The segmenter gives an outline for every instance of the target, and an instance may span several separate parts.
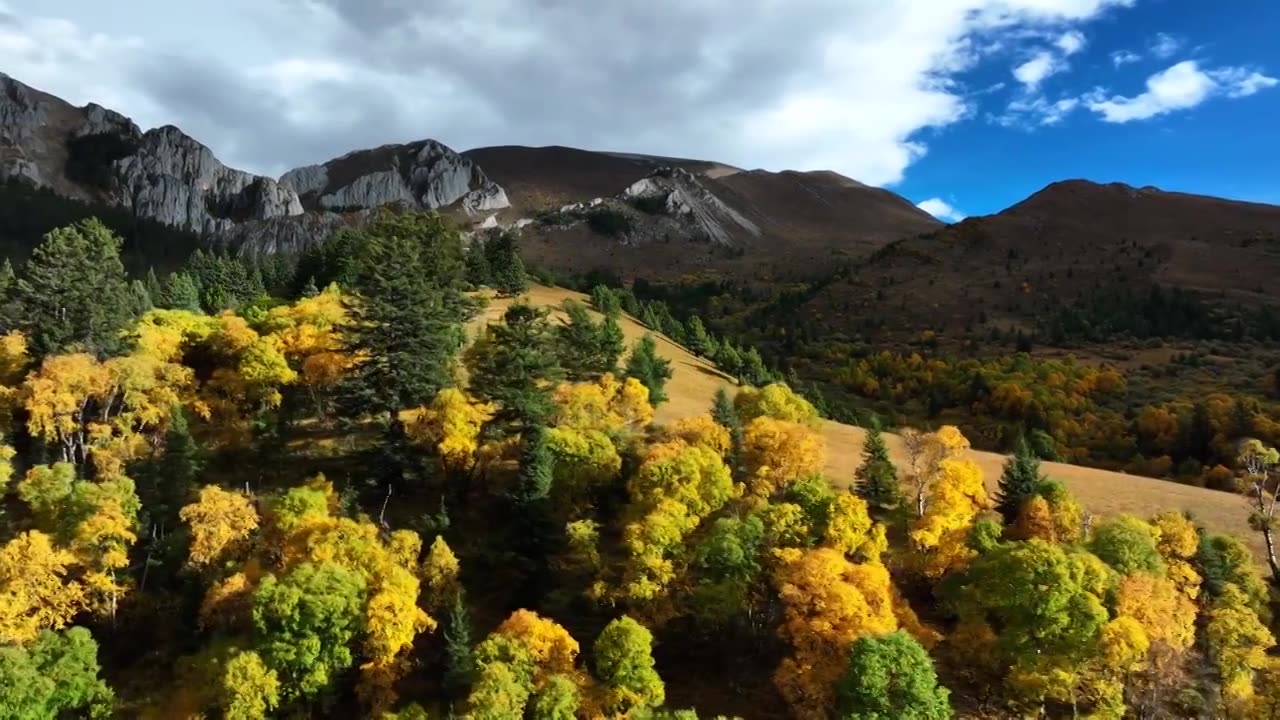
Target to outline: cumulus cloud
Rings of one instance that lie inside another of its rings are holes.
[[[1054,55],[1046,50],[1037,53],[1029,60],[1015,67],[1013,71],[1014,78],[1029,89],[1034,90],[1048,77],[1065,69],[1065,65]]]
[[[1235,98],[1245,97],[1276,85],[1278,81],[1255,70],[1237,67],[1227,67],[1203,70],[1196,61],[1188,60],[1176,64],[1149,77],[1146,82],[1146,92],[1130,97],[1116,95],[1108,97],[1102,90],[1091,94],[1084,99],[1086,106],[1101,116],[1104,121],[1112,123],[1124,123],[1149,119],[1177,111],[1193,108],[1216,96]]]
[[[951,223],[958,222],[966,218],[967,216],[949,203],[939,198],[931,198],[918,203],[917,207],[936,218],[945,222]]]
[[[1114,66],[1118,68],[1124,65],[1138,62],[1143,58],[1139,54],[1126,50],[1120,50],[1111,53],[1110,58]]]
[[[459,149],[490,144],[556,144],[710,158],[745,167],[831,169],[876,185],[897,183],[910,165],[927,152],[927,132],[974,115],[976,101],[956,76],[989,59],[992,52],[1040,42],[1060,59],[1084,47],[1078,27],[1110,10],[1132,6],[1135,0],[908,0],[856,3],[839,0],[656,0],[639,13],[631,4],[572,0],[440,0],[426,4],[393,0],[225,0],[216,14],[201,16],[199,40],[173,34],[174,6],[164,0],[133,0],[128,21],[89,1],[0,0],[12,7],[0,20],[0,55],[14,77],[78,103],[94,100],[131,115],[144,126],[175,123],[234,164],[270,174],[372,145],[432,136]],[[1029,85],[1037,67],[1022,71]]]

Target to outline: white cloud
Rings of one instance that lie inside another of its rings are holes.
[[[1008,104],[1004,113],[996,116],[989,116],[988,120],[1004,127],[1029,130],[1042,126],[1050,126],[1058,124],[1081,104],[1080,99],[1075,97],[1064,97],[1052,102],[1043,96],[1033,95],[1016,98]]]
[[[1183,40],[1167,33],[1162,32],[1157,34],[1153,40],[1149,43],[1148,48],[1153,55],[1160,59],[1168,59],[1178,52],[1183,46]]]
[[[917,207],[936,218],[945,222],[952,223],[964,220],[967,216],[947,202],[939,198],[931,198],[917,204]]]
[[[1030,90],[1034,90],[1047,78],[1065,69],[1066,65],[1051,53],[1047,51],[1039,51],[1031,59],[1015,67],[1012,72],[1014,77]]]
[[[928,148],[925,130],[948,126],[974,114],[976,97],[957,81],[957,73],[990,59],[993,47],[1021,53],[1031,44],[1051,48],[1048,65],[1023,68],[1018,81],[1036,86],[1084,43],[1078,28],[1108,11],[1132,6],[1136,0],[899,0],[888,2],[737,0],[656,0],[642,18],[625,4],[587,0],[412,3],[359,0],[302,0],[287,3],[229,0],[189,21],[180,16],[192,9],[168,0],[132,0],[128,15],[96,0],[3,0],[14,15],[0,18],[0,52],[6,73],[74,102],[97,101],[134,117],[142,126],[176,123],[230,162],[262,172],[323,160],[366,145],[432,137],[459,148],[495,144],[568,145],[709,158],[745,167],[831,169],[875,185],[894,184]],[[182,27],[200,27],[198,40],[174,31]]]
[[[1077,30],[1071,30],[1061,35],[1054,44],[1067,56],[1075,54],[1082,50],[1086,44],[1086,39],[1083,33]]]
[[[1124,65],[1139,62],[1142,58],[1142,56],[1131,51],[1123,50],[1111,52],[1110,57],[1115,67],[1119,68]]]
[[[1147,78],[1145,92],[1133,97],[1117,96],[1107,97],[1105,91],[1095,91],[1084,98],[1087,107],[1102,116],[1104,122],[1123,123],[1149,119],[1180,110],[1190,109],[1217,95],[1224,95],[1231,98],[1244,97],[1276,85],[1277,80],[1245,68],[1231,67],[1202,70],[1195,60],[1178,63]]]
[[[1250,96],[1262,90],[1274,87],[1280,82],[1275,78],[1266,76],[1255,70],[1238,67],[1227,67],[1208,71],[1208,75],[1214,79],[1225,91],[1226,95],[1230,98],[1241,98]]]

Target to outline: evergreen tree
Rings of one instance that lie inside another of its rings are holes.
[[[355,367],[345,384],[341,399],[349,418],[371,413],[392,419],[400,409],[424,406],[452,381],[453,358],[465,338],[461,324],[473,314],[473,304],[462,292],[462,249],[459,235],[437,212],[395,214],[384,210],[372,223],[358,231],[362,236],[352,288],[357,298],[350,306],[350,320],[344,329],[348,352],[368,359]]]
[[[856,470],[854,492],[872,507],[887,511],[896,507],[901,503],[901,491],[896,468],[890,459],[878,421],[873,420],[867,433],[862,455],[862,465]]]
[[[144,283],[139,280],[134,280],[129,283],[128,300],[132,314],[136,316],[140,316],[151,310],[154,306],[152,299]]]
[[[555,337],[548,320],[549,310],[519,302],[510,306],[504,314],[503,322],[489,327],[487,336],[481,337],[467,350],[466,357],[472,392],[482,399],[498,403],[500,407],[493,420],[493,425],[517,432],[545,423],[552,410],[550,386],[563,375],[556,352]]]
[[[772,375],[765,365],[761,356],[756,348],[752,347],[741,353],[741,367],[740,374],[742,381],[749,385],[760,386],[769,384],[772,380]]]
[[[172,410],[169,428],[165,436],[164,450],[153,478],[153,496],[155,500],[155,515],[166,518],[176,518],[178,512],[189,500],[204,466],[204,460],[198,446],[190,434],[189,425],[185,411],[179,405]]]
[[[471,637],[471,623],[463,592],[459,591],[455,595],[443,632],[445,647],[445,666],[442,680],[447,696],[452,699],[459,699],[465,697],[471,686],[475,672],[474,649]]]
[[[646,327],[655,332],[663,332],[662,321],[654,309],[653,304],[646,304],[640,317],[641,323]]]
[[[608,287],[603,285],[596,285],[591,289],[592,306],[599,312],[603,314],[607,317],[620,315],[622,311],[621,301],[616,293]]]
[[[145,280],[145,287],[149,296],[155,304],[159,304],[163,297],[163,288],[155,272],[154,267],[149,267]]]
[[[715,341],[708,333],[702,321],[697,315],[690,317],[686,325],[686,341],[690,350],[696,355],[709,358],[713,356],[715,347]]]
[[[167,309],[184,310],[195,312],[201,312],[200,295],[200,290],[193,277],[186,272],[175,272],[168,277],[163,291],[160,297],[160,306]]]
[[[486,250],[485,243],[482,237],[476,235],[467,246],[465,258],[466,277],[468,284],[475,288],[491,285],[493,281],[492,274]]]
[[[485,253],[487,257],[492,285],[499,295],[513,297],[524,293],[528,288],[528,280],[524,265],[520,255],[517,236],[513,232],[502,230],[491,234],[484,243]]]
[[[310,276],[303,287],[301,293],[302,297],[310,298],[319,295],[320,291],[316,285],[314,276]]]
[[[597,378],[606,373],[616,372],[618,360],[622,353],[624,340],[621,328],[613,316],[606,316],[600,323],[593,320],[585,306],[577,302],[569,301],[564,304],[567,320],[555,328],[558,353],[567,378],[575,381]]]
[[[1012,525],[1017,519],[1023,502],[1039,492],[1040,487],[1047,479],[1040,471],[1040,461],[1032,451],[1025,439],[1020,439],[1015,454],[1006,461],[999,483],[996,499],[998,511],[1004,519],[1006,526]]]
[[[11,261],[6,257],[0,267],[0,297],[7,295],[14,287],[16,283],[16,276]]]
[[[726,373],[738,378],[742,368],[742,359],[737,348],[730,341],[726,340],[719,344],[715,357],[715,362],[718,367]]]
[[[672,375],[669,361],[658,355],[654,338],[651,333],[646,333],[633,347],[625,369],[625,376],[635,378],[648,388],[650,402],[655,407],[667,399],[664,391],[665,385]]]
[[[547,442],[545,428],[536,425],[524,433],[524,441],[516,487],[512,496],[514,517],[510,526],[514,533],[510,544],[521,558],[522,580],[520,594],[521,605],[535,604],[543,598],[551,580],[549,558],[555,554],[556,528],[553,518],[550,497],[553,480],[554,460]]]
[[[119,256],[122,240],[96,219],[92,218],[49,232],[35,249],[14,289],[15,309],[19,316],[14,323],[27,334],[33,354],[39,356],[66,350],[74,346],[99,355],[110,355],[121,348],[121,332],[134,317],[134,303],[130,302],[130,288]]]
[[[728,429],[730,437],[730,447],[728,463],[736,478],[740,476],[743,468],[742,460],[744,432],[741,421],[725,389],[721,387],[716,390],[711,414],[713,419],[719,424]]]

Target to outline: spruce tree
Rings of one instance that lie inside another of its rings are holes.
[[[348,418],[371,414],[391,419],[402,409],[422,406],[432,401],[440,390],[452,383],[453,357],[464,341],[463,323],[473,314],[473,304],[463,293],[461,238],[442,216],[433,212],[396,214],[383,210],[372,223],[359,231],[363,238],[351,287],[357,299],[349,306],[349,321],[343,329],[348,353],[368,358],[352,370],[339,398]]]
[[[736,347],[730,341],[726,340],[719,344],[715,358],[716,365],[724,372],[737,378],[742,368],[742,359]]]
[[[696,355],[708,358],[712,357],[715,346],[715,341],[708,333],[702,321],[697,315],[690,317],[686,325],[686,341],[689,348]]]
[[[1020,438],[1015,454],[1006,460],[1000,480],[996,498],[997,510],[1003,518],[1006,526],[1012,525],[1017,519],[1023,502],[1038,493],[1041,486],[1047,479],[1041,472],[1039,459],[1031,450],[1025,438]]]
[[[524,265],[520,255],[517,236],[512,232],[507,230],[493,232],[484,243],[485,253],[489,264],[491,284],[499,295],[513,297],[524,293],[528,288],[528,280]]]
[[[155,272],[154,267],[149,267],[145,280],[145,287],[149,296],[155,304],[159,304],[163,296],[163,288]]]
[[[555,553],[556,531],[550,500],[553,481],[554,460],[547,442],[545,427],[533,426],[524,433],[523,446],[516,486],[511,498],[513,515],[510,528],[515,532],[509,544],[521,558],[523,580],[519,594],[522,605],[535,604],[543,598],[551,579],[549,559]]]
[[[478,339],[465,353],[472,393],[499,406],[491,425],[509,432],[520,432],[545,423],[553,408],[550,393],[551,385],[563,375],[556,352],[555,338],[548,319],[549,310],[519,302],[510,306],[504,314],[502,323],[489,326],[487,335]]]
[[[665,385],[672,375],[669,361],[658,355],[654,338],[651,333],[646,333],[633,347],[625,369],[625,377],[635,378],[649,389],[649,401],[655,407],[666,401],[667,397],[664,391]]]
[[[712,410],[712,418],[719,424],[728,429],[730,437],[730,453],[727,459],[736,479],[741,474],[744,432],[741,421],[725,389],[721,386],[715,393]]]
[[[152,298],[143,282],[135,279],[129,283],[128,294],[128,300],[132,314],[136,316],[140,316],[151,310],[154,306]]]
[[[618,360],[624,348],[624,340],[621,328],[613,316],[607,316],[599,322],[594,321],[585,307],[581,303],[570,301],[563,305],[567,319],[555,328],[558,353],[567,378],[576,381],[598,378],[604,374],[616,372]]]
[[[110,355],[122,347],[121,331],[136,316],[128,282],[119,254],[123,241],[94,217],[47,233],[33,252],[14,288],[15,309],[18,315],[15,324],[26,333],[34,356],[40,356],[76,348],[102,356]]]
[[[620,315],[622,311],[621,301],[616,293],[608,287],[603,285],[596,285],[591,289],[592,306],[599,312],[603,314],[607,317]]]
[[[890,459],[878,421],[874,420],[868,429],[862,455],[862,463],[856,472],[854,490],[857,495],[867,502],[869,506],[883,510],[893,509],[901,504],[901,492],[896,468]]]
[[[475,672],[474,649],[471,637],[471,625],[464,592],[459,591],[455,595],[443,632],[445,647],[445,666],[442,680],[446,694],[451,699],[457,700],[465,697],[471,686]]]
[[[475,288],[492,285],[492,273],[486,251],[484,239],[480,236],[474,236],[467,247],[465,258],[466,277],[468,284]]]
[[[752,347],[741,354],[742,365],[740,373],[742,379],[747,385],[760,386],[768,384],[772,381],[772,375],[766,367],[757,349]]]
[[[307,298],[316,297],[320,292],[316,284],[314,276],[310,276],[301,291],[301,296]]]
[[[175,407],[171,413],[170,425],[165,437],[164,451],[158,464],[153,491],[159,506],[159,516],[175,520],[179,509],[187,503],[196,485],[204,465],[202,453],[190,433],[188,420],[182,407]]]
[[[185,272],[175,272],[168,277],[159,302],[160,307],[177,310],[184,310],[195,312],[201,312],[200,295],[200,290],[193,277]]]

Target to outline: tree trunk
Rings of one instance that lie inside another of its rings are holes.
[[[1277,561],[1273,537],[1271,527],[1269,522],[1262,524],[1262,531],[1266,552],[1266,558],[1272,574],[1272,582],[1280,585],[1280,565]]]

